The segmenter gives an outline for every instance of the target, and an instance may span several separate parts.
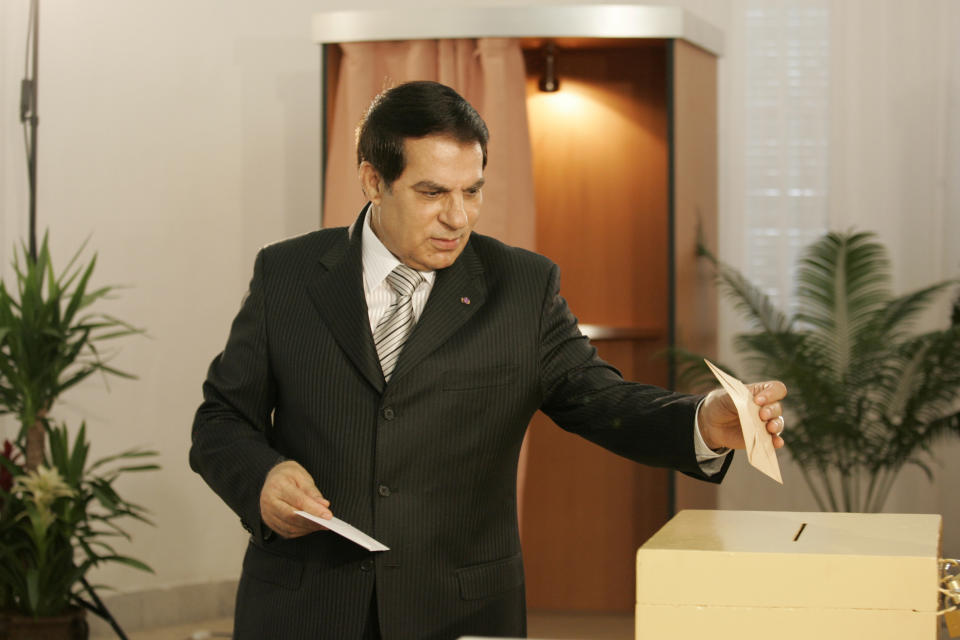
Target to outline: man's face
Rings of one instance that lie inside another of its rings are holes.
[[[404,143],[405,169],[389,188],[368,161],[360,165],[360,178],[366,194],[373,204],[372,228],[377,236],[400,261],[416,270],[436,270],[450,266],[461,253],[479,216],[482,199],[483,159],[481,147],[477,142],[464,143],[448,136],[433,135],[420,138],[406,139]]]

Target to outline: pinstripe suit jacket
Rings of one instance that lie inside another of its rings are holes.
[[[599,359],[560,296],[558,268],[545,258],[475,233],[454,265],[438,272],[430,297],[388,384],[384,382],[370,332],[362,281],[360,216],[352,234],[345,228],[322,230],[266,247],[257,256],[249,292],[233,324],[225,349],[211,364],[193,429],[191,464],[252,532],[238,591],[235,638],[299,640],[360,638],[374,587],[384,640],[448,639],[463,634],[525,636],[524,579],[517,524],[515,481],[520,444],[531,415],[540,407],[560,426],[637,461],[701,475],[694,456],[692,426],[697,397],[674,394],[655,387],[625,382],[613,368]],[[296,459],[312,474],[335,514],[385,543],[391,551],[371,553],[331,532],[319,532],[295,540],[265,539],[257,502],[266,472],[282,458]]]

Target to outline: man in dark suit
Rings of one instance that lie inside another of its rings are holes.
[[[250,287],[223,351],[211,364],[193,429],[191,465],[239,516],[251,535],[237,596],[235,638],[441,640],[465,635],[520,636],[525,634],[524,582],[517,523],[515,483],[519,448],[532,413],[541,408],[559,425],[628,458],[719,482],[730,461],[722,449],[743,447],[736,410],[727,395],[689,396],[623,380],[617,371],[598,358],[560,294],[558,268],[546,258],[471,232],[480,213],[488,131],[479,116],[453,89],[422,81],[388,90],[374,101],[361,127],[358,146],[360,184],[370,201],[352,227],[323,230],[266,247],[258,254]],[[387,545],[390,551],[373,553],[297,515],[299,509],[329,519],[333,513]],[[771,434],[781,432],[783,384],[774,382],[752,387]]]

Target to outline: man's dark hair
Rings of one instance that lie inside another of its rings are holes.
[[[433,81],[416,81],[402,84],[386,90],[374,98],[358,128],[357,147],[358,165],[367,160],[381,176],[389,187],[405,170],[404,139],[419,138],[431,135],[447,135],[463,143],[478,142],[481,148],[484,168],[487,160],[488,129],[476,110],[461,96],[449,87]]]

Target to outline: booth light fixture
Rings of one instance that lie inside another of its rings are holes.
[[[555,92],[559,90],[559,81],[556,76],[555,67],[555,44],[549,41],[544,48],[544,73],[539,82],[539,89],[544,92]]]

